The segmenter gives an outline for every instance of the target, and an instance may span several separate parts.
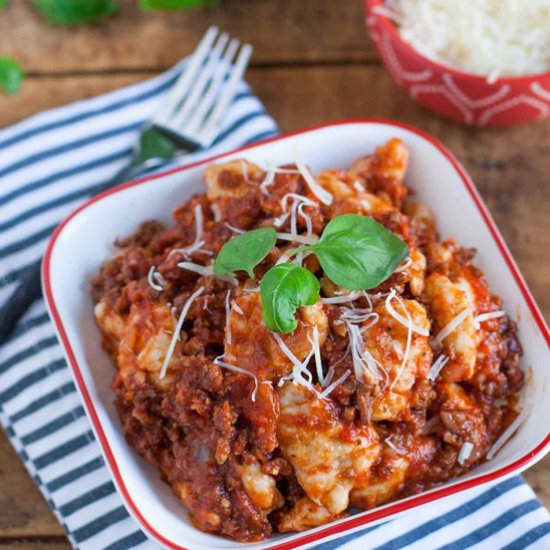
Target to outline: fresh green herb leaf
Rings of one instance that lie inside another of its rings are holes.
[[[116,0],[34,0],[34,6],[48,22],[57,25],[71,25],[94,22],[107,17],[118,11],[118,4]]]
[[[144,162],[147,160],[155,158],[169,159],[174,156],[178,149],[174,142],[154,127],[150,127],[143,132],[140,137],[138,157],[139,161]]]
[[[204,6],[220,5],[220,0],[140,0],[140,7],[144,10],[176,10]]]
[[[24,77],[24,73],[20,65],[14,60],[10,58],[0,58],[0,88],[9,94],[16,94],[19,90]]]
[[[295,317],[296,309],[301,306],[314,305],[319,297],[319,281],[310,271],[305,268],[292,263],[282,263],[271,268],[263,277],[260,284],[263,317],[266,325],[271,331],[289,333],[295,330],[298,323]]]
[[[2,9],[6,7],[7,5],[8,0],[0,0],[0,9]]]
[[[243,233],[232,238],[225,243],[216,258],[214,264],[214,273],[218,275],[225,275],[233,273],[240,270],[246,271],[253,280],[254,276],[254,268],[266,257],[269,252],[276,244],[276,231],[272,228],[260,228]]]
[[[366,290],[374,288],[389,277],[397,267],[408,255],[409,251],[407,245],[398,237],[372,218],[354,214],[345,214],[334,218],[327,224],[319,241],[314,245],[301,247],[295,251],[312,250],[316,255],[323,270],[330,280],[344,288],[352,290]]]

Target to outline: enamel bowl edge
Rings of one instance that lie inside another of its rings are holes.
[[[550,447],[550,333],[517,267],[472,182],[455,158],[436,140],[414,128],[395,122],[371,119],[336,122],[297,132],[122,185],[90,200],[71,215],[57,228],[49,244],[43,264],[43,288],[48,308],[105,460],[128,510],[150,537],[167,548],[197,550],[207,547],[213,550],[244,548],[282,550],[307,547],[395,517],[407,511],[429,503],[518,473],[544,456]],[[267,541],[245,545],[201,532],[191,524],[184,509],[154,468],[148,465],[126,444],[113,402],[114,398],[110,385],[114,370],[111,360],[101,348],[101,338],[93,317],[93,305],[89,293],[89,280],[114,250],[113,241],[133,232],[141,222],[152,218],[168,222],[174,206],[185,201],[194,193],[203,192],[202,173],[206,164],[233,158],[246,158],[261,165],[293,162],[297,152],[314,171],[329,168],[344,168],[355,159],[368,153],[391,137],[400,137],[412,154],[406,180],[419,199],[434,212],[442,238],[455,237],[461,245],[477,247],[476,264],[485,272],[492,290],[503,298],[505,309],[516,322],[524,352],[522,367],[529,372],[527,388],[530,410],[528,417],[516,434],[494,459],[464,476],[429,491],[301,533],[278,535]]]

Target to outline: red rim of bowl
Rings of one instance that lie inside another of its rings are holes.
[[[176,550],[190,550],[159,533],[142,513],[134,501],[122,477],[116,460],[103,429],[54,299],[50,276],[50,263],[56,242],[69,222],[85,209],[108,196],[129,188],[179,172],[210,163],[231,153],[242,152],[260,145],[330,127],[358,123],[374,124],[378,123],[406,130],[426,140],[444,155],[460,178],[474,202],[498,249],[510,271],[542,336],[550,349],[550,331],[514,260],[471,179],[452,153],[435,138],[414,127],[400,122],[374,118],[342,120],[318,125],[278,136],[248,145],[160,173],[145,176],[110,189],[88,200],[65,219],[55,230],[48,244],[42,264],[42,286],[47,305],[77,384],[78,390],[86,405],[85,409],[117,487],[123,498],[128,509],[148,534],[167,547]],[[268,550],[288,550],[331,539],[340,534],[345,534],[374,522],[394,516],[422,505],[517,473],[543,457],[550,447],[550,430],[541,441],[519,458],[494,470],[469,479],[458,479],[451,485],[436,488],[364,513],[350,516],[338,524],[328,524],[316,532],[305,531],[296,539],[273,544]]]
[[[526,84],[534,80],[550,78],[550,70],[545,72],[518,76],[498,78],[492,83],[487,82],[487,77],[482,75],[467,72],[449,65],[444,64],[427,57],[412,46],[402,38],[395,24],[387,17],[374,12],[372,8],[385,6],[383,0],[364,0],[365,10],[367,17],[376,17],[379,24],[383,26],[391,35],[393,39],[398,42],[416,58],[418,62],[422,63],[439,72],[447,72],[454,76],[484,84],[487,86],[492,86],[500,84]]]

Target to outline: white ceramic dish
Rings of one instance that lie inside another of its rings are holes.
[[[360,120],[330,124],[281,137],[212,159],[208,159],[165,173],[123,185],[89,201],[61,224],[52,238],[43,263],[43,286],[48,305],[94,430],[114,479],[129,511],[152,538],[169,548],[204,549],[236,549],[244,545],[203,533],[191,525],[184,509],[154,468],[147,465],[125,442],[115,409],[110,385],[114,366],[101,348],[99,331],[93,318],[93,305],[88,292],[89,281],[100,265],[114,250],[113,239],[133,233],[141,221],[152,219],[169,220],[172,209],[194,193],[203,191],[202,175],[205,164],[242,156],[261,165],[268,161],[274,164],[293,161],[295,148],[314,171],[326,168],[343,167],[394,136],[401,137],[412,154],[406,182],[434,212],[443,237],[454,236],[461,244],[478,248],[476,261],[486,274],[493,291],[502,297],[506,310],[518,321],[520,339],[524,349],[522,368],[531,370],[531,413],[516,434],[494,459],[462,477],[430,491],[302,533],[280,535],[268,541],[245,545],[250,549],[287,549],[308,546],[369,524],[390,518],[415,507],[521,471],[540,459],[550,448],[550,384],[550,333],[500,235],[469,178],[451,154],[433,139],[412,128],[386,121]]]

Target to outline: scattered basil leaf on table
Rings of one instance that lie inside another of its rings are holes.
[[[220,0],[140,0],[140,7],[144,10],[174,10],[191,8],[195,7],[216,5],[220,4]]]
[[[118,4],[116,0],[34,0],[34,6],[47,21],[56,25],[72,25],[84,23],[90,23],[107,17],[118,11]]]
[[[374,288],[390,276],[399,265],[409,254],[409,250],[406,244],[397,236],[370,217],[353,214],[345,214],[334,218],[327,224],[319,241],[315,244],[302,247],[292,252],[312,250],[316,255],[324,272],[331,281],[344,288],[352,290],[366,290]]]
[[[19,90],[24,77],[24,73],[20,65],[14,60],[10,58],[0,58],[0,88],[9,94],[16,94]]]
[[[218,275],[225,275],[232,274],[236,271],[245,271],[249,274],[250,278],[254,279],[254,269],[267,255],[276,243],[276,231],[272,228],[259,228],[233,237],[225,243],[216,258],[214,264],[214,273]]]
[[[309,270],[296,264],[290,263],[282,263],[273,267],[265,274],[260,283],[263,318],[267,327],[274,332],[290,333],[296,329],[298,323],[295,317],[297,307],[312,305],[318,301],[320,287],[318,279]]]

